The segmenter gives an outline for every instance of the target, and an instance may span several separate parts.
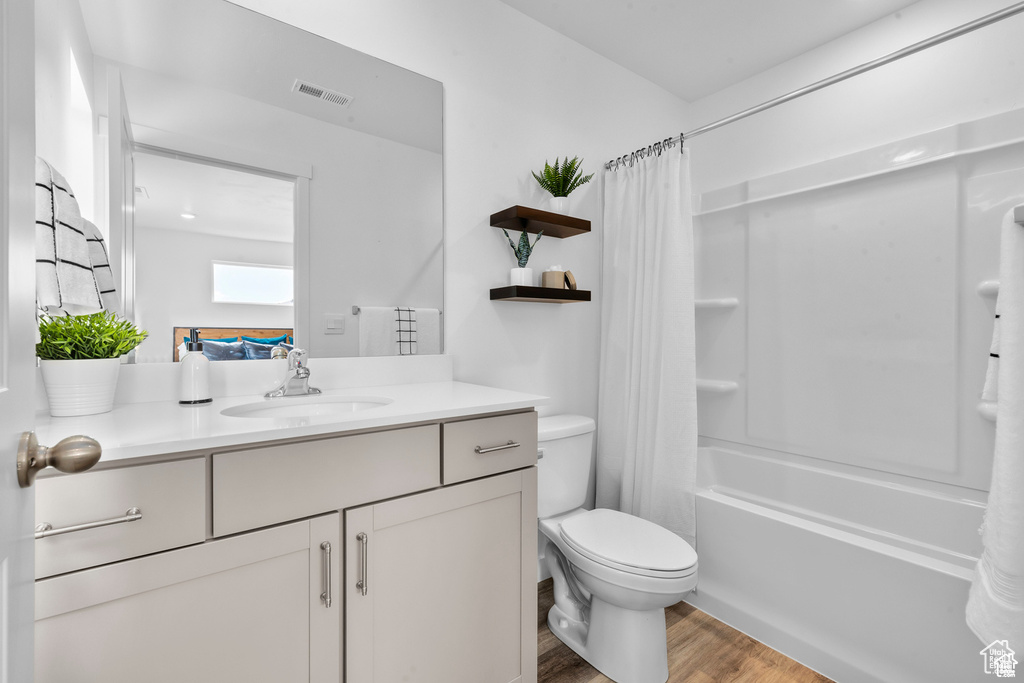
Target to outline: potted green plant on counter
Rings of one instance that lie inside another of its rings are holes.
[[[40,340],[36,346],[51,415],[56,416],[88,415],[109,412],[112,408],[120,364],[120,357],[135,349],[148,335],[133,324],[109,312],[100,312],[95,314],[56,317],[42,316],[39,322]]]
[[[540,173],[532,172],[533,176],[544,190],[551,194],[551,210],[556,213],[565,214],[569,211],[568,197],[576,189],[592,180],[593,174],[583,176],[581,168],[581,161],[578,157],[574,157],[570,160],[567,156],[563,164],[556,156],[556,163],[552,166],[545,161],[544,169]]]

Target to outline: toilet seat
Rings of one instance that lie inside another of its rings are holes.
[[[631,574],[659,578],[681,578],[696,572],[697,555],[686,541],[657,524],[625,513],[607,509],[597,509],[568,517],[559,524],[559,534],[565,544],[584,557],[603,566]]]

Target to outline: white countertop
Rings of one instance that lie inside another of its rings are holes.
[[[264,401],[268,403],[287,402],[289,398],[265,399],[258,395],[215,398],[212,403],[196,406],[184,406],[172,401],[121,404],[106,414],[75,417],[52,417],[46,412],[36,413],[36,432],[39,443],[51,446],[68,435],[83,434],[100,442],[104,452],[97,468],[113,462],[159,455],[215,449],[283,439],[330,434],[534,407],[547,401],[547,397],[453,381],[324,390],[326,396],[380,397],[392,400],[389,404],[339,415],[284,418],[231,417],[220,414],[223,409],[243,404]]]

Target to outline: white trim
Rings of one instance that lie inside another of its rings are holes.
[[[860,180],[877,177],[942,161],[969,156],[1021,143],[1024,139],[1020,132],[1024,127],[1024,109],[1001,114],[951,126],[820,162],[786,170],[733,185],[702,192],[693,204],[701,209],[694,216],[703,216],[776,199],[828,188]],[[1024,220],[1024,206],[1017,208],[1020,220]]]

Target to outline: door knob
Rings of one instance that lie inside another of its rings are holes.
[[[18,484],[23,488],[31,486],[37,473],[46,467],[51,466],[64,473],[76,473],[90,469],[100,460],[102,449],[99,443],[90,437],[79,435],[64,438],[52,447],[40,446],[33,432],[23,432],[20,440],[17,460]]]

